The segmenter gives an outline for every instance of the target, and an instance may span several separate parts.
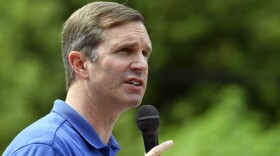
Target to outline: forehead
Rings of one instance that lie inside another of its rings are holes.
[[[147,48],[151,51],[152,47],[150,39],[146,29],[143,23],[139,21],[135,21],[131,22],[128,22],[124,24],[118,25],[111,28],[109,28],[105,30],[106,36],[106,42],[110,43],[112,45],[116,45],[124,42],[128,42],[138,44]]]

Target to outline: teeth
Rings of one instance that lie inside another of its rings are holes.
[[[133,85],[138,86],[140,85],[140,83],[136,81],[129,81],[129,83]]]

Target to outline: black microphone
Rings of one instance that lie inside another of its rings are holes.
[[[150,105],[144,105],[140,107],[139,107],[136,114],[136,122],[138,127],[142,132],[143,139],[146,153],[147,153],[154,147],[158,145],[158,137],[157,130],[159,126],[159,114],[156,108]]]

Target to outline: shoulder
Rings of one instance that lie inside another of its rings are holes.
[[[62,117],[59,115],[55,113],[51,113],[35,122],[26,128],[17,135],[7,148],[4,153],[4,155],[12,155],[10,154],[15,153],[24,152],[20,155],[26,155],[26,152],[30,153],[31,156],[33,152],[37,150],[35,149],[40,149],[36,152],[44,152],[48,151],[52,153],[56,153],[54,147],[53,149],[53,144],[55,140],[59,140],[57,138],[57,133],[60,131],[66,131],[61,127],[67,127],[66,120]]]
[[[4,153],[3,156],[23,156],[21,155],[28,156],[39,156],[48,154],[46,155],[51,156],[61,156],[54,148],[48,145],[44,144],[31,144],[21,147],[10,153]]]

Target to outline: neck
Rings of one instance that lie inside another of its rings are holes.
[[[95,130],[100,138],[103,142],[103,143],[107,144],[111,136],[114,125],[117,120],[120,113],[119,112],[115,112],[107,106],[102,103],[95,101],[85,94],[85,89],[79,87],[79,85],[75,85],[75,83],[69,88],[65,102],[67,103],[73,108],[89,122],[89,123]]]

